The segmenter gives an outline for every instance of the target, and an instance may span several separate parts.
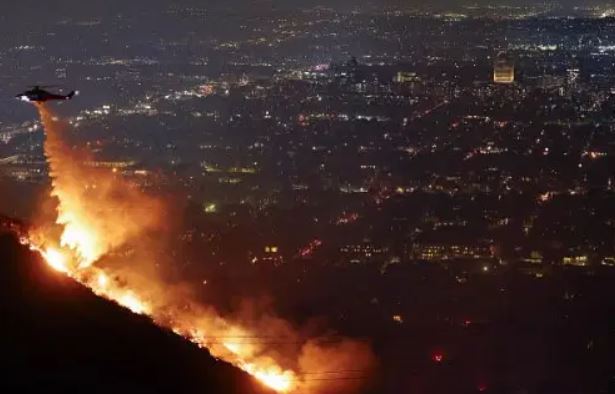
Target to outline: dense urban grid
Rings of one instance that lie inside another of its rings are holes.
[[[412,387],[418,393],[490,391],[512,393],[560,392],[573,393],[606,393],[614,372],[607,353],[613,350],[612,332],[613,292],[611,288],[615,263],[615,9],[608,5],[565,10],[547,2],[538,6],[460,7],[452,10],[394,7],[275,9],[259,14],[170,5],[161,14],[150,9],[79,18],[57,14],[18,33],[6,30],[0,37],[0,80],[4,96],[10,97],[32,82],[53,83],[80,90],[80,99],[57,107],[71,122],[70,138],[76,146],[87,146],[94,156],[82,166],[106,167],[174,203],[168,221],[183,220],[175,243],[168,248],[175,258],[177,274],[217,290],[206,293],[212,302],[230,307],[242,294],[273,293],[277,309],[298,322],[323,315],[337,332],[371,339],[383,365],[377,392],[396,392],[397,387]],[[41,127],[30,108],[7,102],[0,110],[0,177],[5,190],[36,191],[0,211],[27,220],[36,195],[49,185]]]

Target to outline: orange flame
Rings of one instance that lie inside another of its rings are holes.
[[[230,340],[221,342],[215,338],[251,337],[250,329],[229,322],[212,309],[182,298],[169,296],[167,291],[152,292],[150,284],[145,285],[118,279],[115,271],[98,263],[104,256],[158,225],[159,215],[163,210],[160,202],[144,194],[111,171],[85,168],[81,165],[85,155],[67,146],[62,135],[64,124],[59,122],[43,104],[36,104],[46,132],[45,152],[49,162],[52,181],[52,196],[58,199],[57,223],[61,229],[61,236],[53,236],[41,230],[31,235],[30,244],[32,249],[38,251],[53,269],[70,277],[91,289],[95,294],[113,301],[137,314],[147,315],[156,323],[169,329],[201,347],[207,348],[212,355],[236,366],[251,375],[264,385],[280,393],[289,393],[300,389],[306,393],[332,392],[310,387],[299,371],[312,368],[314,364],[325,365],[335,358],[329,352],[327,357],[317,357],[318,348],[312,343],[305,343],[307,355],[298,350],[298,354],[283,356],[261,344],[236,343]],[[367,367],[371,364],[371,352],[362,348],[359,352],[365,361],[358,364]],[[355,363],[351,356],[345,363]],[[337,394],[353,391],[335,390]],[[333,362],[333,367],[341,367]]]
[[[67,266],[67,259],[65,255],[60,251],[54,248],[50,248],[42,252],[42,254],[45,259],[50,266],[57,271],[63,273],[69,273],[69,269]]]

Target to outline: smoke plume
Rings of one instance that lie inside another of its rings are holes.
[[[242,369],[266,386],[278,392],[314,394],[347,394],[360,392],[374,364],[374,357],[368,345],[361,342],[340,338],[307,338],[290,323],[268,310],[264,311],[249,305],[225,317],[213,306],[200,304],[189,283],[170,283],[155,272],[153,261],[163,261],[147,240],[164,234],[166,206],[162,200],[149,196],[111,169],[86,166],[84,162],[91,161],[90,154],[68,145],[66,136],[67,124],[57,119],[44,104],[37,104],[46,135],[45,150],[52,180],[52,195],[57,201],[57,217],[54,223],[45,223],[31,232],[31,247],[41,253],[50,266],[80,282],[98,295],[114,301],[136,313],[149,316],[155,323],[172,331],[210,352],[214,356]],[[131,253],[118,253],[123,250]]]

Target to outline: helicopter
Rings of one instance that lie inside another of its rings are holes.
[[[45,88],[49,88],[54,86],[47,86],[33,85],[31,90],[26,91],[15,96],[19,100],[29,102],[35,102],[40,103],[57,100],[58,101],[64,101],[72,99],[72,98],[79,93],[76,91],[72,91],[65,95],[51,93],[43,89]]]

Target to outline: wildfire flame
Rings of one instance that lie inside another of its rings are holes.
[[[60,251],[54,248],[49,248],[41,253],[49,265],[54,269],[59,272],[65,273],[69,273],[69,270],[66,264],[66,256]]]
[[[335,351],[326,353],[312,343],[307,343],[293,355],[284,357],[262,344],[253,344],[230,340],[220,342],[219,338],[245,338],[253,335],[249,329],[223,318],[211,308],[200,305],[195,301],[166,296],[165,290],[153,295],[149,286],[142,286],[117,278],[117,272],[98,263],[105,255],[157,225],[159,212],[163,210],[160,202],[144,194],[110,171],[86,169],[80,163],[81,157],[65,143],[62,132],[65,127],[43,104],[36,104],[46,133],[45,153],[49,163],[52,180],[52,197],[57,198],[57,224],[61,229],[61,235],[35,230],[30,237],[30,247],[40,253],[51,268],[72,278],[91,289],[95,294],[113,301],[137,314],[147,315],[157,324],[165,327],[203,348],[207,348],[213,356],[235,365],[278,393],[289,393],[299,390],[306,393],[351,393],[357,385],[335,390],[323,390],[322,385],[309,383],[301,372],[316,367],[345,368],[349,365],[369,368],[373,358],[368,348],[358,345],[345,348],[346,352],[337,357]]]

